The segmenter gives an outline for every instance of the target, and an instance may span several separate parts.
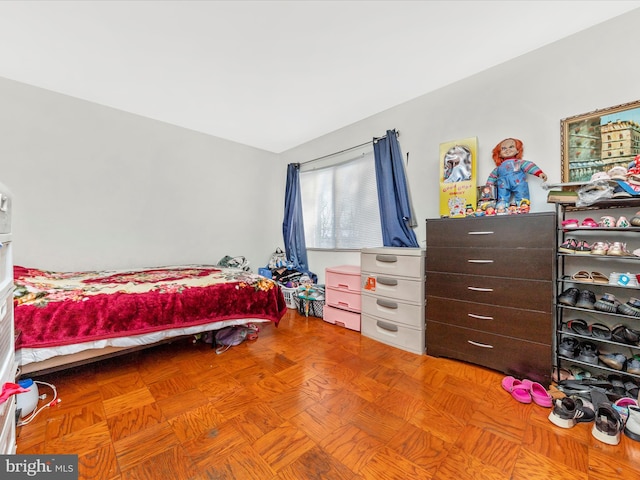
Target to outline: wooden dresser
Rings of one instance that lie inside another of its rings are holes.
[[[0,389],[6,382],[15,383],[16,379],[17,365],[15,358],[15,346],[13,304],[13,270],[11,232],[11,200],[8,190],[0,183]],[[16,450],[16,440],[15,419],[16,403],[14,395],[0,405],[0,454],[14,454]]]
[[[428,219],[426,223],[427,232],[426,269],[426,322],[427,354],[457,359],[484,366],[521,378],[527,378],[548,385],[552,369],[553,312],[554,298],[556,213],[530,213],[532,214],[456,219]]]

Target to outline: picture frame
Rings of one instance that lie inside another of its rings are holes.
[[[563,183],[588,183],[594,173],[601,172],[607,172],[615,166],[622,166],[627,168],[634,159],[636,155],[640,155],[640,100],[619,105],[561,119],[561,160],[562,174],[561,178]]]

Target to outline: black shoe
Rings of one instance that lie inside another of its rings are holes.
[[[576,307],[590,309],[594,309],[594,305],[596,301],[595,295],[592,291],[588,290],[582,290],[579,294],[578,298],[575,305]]]
[[[576,287],[571,287],[566,290],[561,294],[559,296],[557,301],[561,304],[571,306],[575,306],[577,302],[580,292]]]
[[[558,353],[563,356],[567,358],[574,358],[578,351],[579,343],[575,338],[571,337],[564,337],[558,347]]]

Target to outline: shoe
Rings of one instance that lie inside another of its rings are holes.
[[[615,242],[608,248],[607,253],[607,255],[614,256],[625,256],[630,255],[626,248],[626,244],[622,242]]]
[[[567,322],[567,328],[573,332],[577,334],[587,336],[591,336],[590,331],[586,321],[581,319],[572,319]]]
[[[587,290],[582,290],[579,294],[575,306],[579,308],[583,308],[593,310],[596,299],[594,292]]]
[[[572,280],[584,283],[593,283],[593,279],[592,275],[588,271],[582,270],[581,270],[571,275],[571,280]]]
[[[576,219],[567,219],[563,221],[562,220],[561,224],[563,228],[567,229],[574,228],[578,228],[579,226],[579,221]]]
[[[534,403],[540,406],[547,408],[551,408],[553,400],[551,396],[548,392],[544,387],[544,386],[537,382],[533,382],[527,379],[523,379],[522,385],[528,388],[531,397]]]
[[[595,423],[592,429],[592,434],[597,440],[610,445],[618,445],[620,441],[620,433],[622,430],[622,420],[620,416],[610,403],[606,402],[598,405],[595,418]]]
[[[631,218],[630,223],[631,225],[636,227],[640,226],[640,212],[638,212]]]
[[[632,274],[628,272],[624,273],[617,274],[617,278],[616,283],[618,286],[622,286],[632,288],[638,288],[638,283],[636,275]]]
[[[640,407],[632,405],[628,405],[628,417],[624,429],[624,434],[631,439],[636,441],[640,441]]]
[[[558,249],[559,252],[571,254],[575,253],[577,245],[577,244],[576,240],[572,238],[568,238],[565,242],[561,244],[561,245]]]
[[[591,254],[592,248],[586,241],[582,240],[583,241],[579,241],[576,245],[575,252],[577,254]]]
[[[548,417],[549,420],[555,425],[562,428],[572,428],[579,422],[589,422],[594,420],[595,414],[590,403],[575,397],[564,397],[566,398],[556,399],[554,403],[553,408]]]
[[[591,254],[594,255],[606,255],[609,248],[609,244],[606,242],[599,241],[594,243],[591,248]]]
[[[629,407],[632,406],[638,407],[638,404],[636,400],[628,397],[622,397],[615,401],[613,405],[614,409],[618,412],[622,420],[623,426],[627,422],[629,415]]]
[[[629,222],[625,216],[620,216],[616,223],[616,228],[627,228],[630,226]]]
[[[628,173],[626,168],[622,166],[616,166],[612,168],[607,172],[607,173],[609,177],[613,180],[619,180],[626,181],[627,177],[627,173]]]
[[[579,343],[577,360],[594,365],[598,365],[598,356],[599,352],[597,346],[592,342],[588,341],[584,341]]]
[[[628,376],[623,376],[622,379],[626,393],[626,396],[632,398],[638,398],[640,391],[640,386],[637,381],[632,378]],[[629,368],[629,365],[635,358],[628,359],[627,368]]]
[[[608,283],[611,285],[618,285],[618,282],[621,274],[616,272],[612,272],[609,277],[609,279]]]
[[[561,342],[558,346],[558,350],[559,354],[567,358],[575,358],[575,357],[579,350],[579,342],[575,338],[571,337],[564,337]]]
[[[521,381],[517,379],[512,376],[507,376],[501,381],[502,388],[511,394],[513,398],[521,403],[531,403],[532,399],[529,391],[529,387]]]
[[[609,283],[609,277],[600,272],[594,271],[590,273],[590,275],[593,282],[594,283],[601,284],[605,284]]]
[[[575,306],[580,292],[576,287],[572,287],[567,289],[559,295],[558,300],[559,303],[564,305],[571,306]]]
[[[616,224],[616,220],[615,217],[611,216],[602,216],[599,222],[599,226],[605,228],[614,228]]]
[[[637,317],[640,317],[640,302],[637,298],[631,297],[628,302],[624,304],[620,304],[617,309],[619,313],[626,315]],[[631,343],[633,344],[637,344],[640,337],[636,337],[636,340]]]
[[[605,293],[599,300],[594,303],[594,309],[600,311],[611,313],[617,313],[617,308],[620,303],[613,294]]]
[[[629,359],[627,363],[627,367],[626,371],[631,374],[640,375],[640,359],[636,354],[633,358]]]
[[[600,354],[598,358],[607,366],[616,370],[623,371],[628,359],[623,355],[619,353],[610,353],[608,354]]]
[[[601,323],[596,322],[589,326],[589,335],[594,338],[601,340],[609,340],[612,338],[612,334],[610,328],[605,325]]]
[[[595,220],[591,218],[585,218],[580,225],[581,228],[595,228],[599,226],[597,222],[595,222]]]
[[[612,327],[611,332],[611,339],[615,342],[627,345],[632,345],[636,346],[640,340],[640,332],[632,329],[623,324],[619,324]]]

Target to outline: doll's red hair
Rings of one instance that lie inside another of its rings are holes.
[[[496,166],[499,166],[505,159],[500,156],[501,150],[501,145],[507,140],[514,140],[517,152],[514,158],[521,159],[523,154],[523,143],[519,139],[511,138],[504,139],[495,146],[492,152],[492,155]]]

